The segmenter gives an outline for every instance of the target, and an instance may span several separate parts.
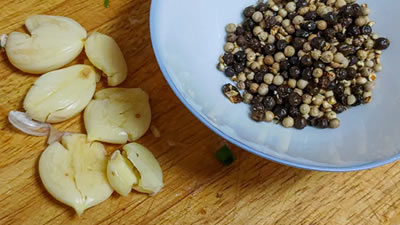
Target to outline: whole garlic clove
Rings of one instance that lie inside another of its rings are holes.
[[[47,73],[38,78],[27,94],[24,101],[24,108],[29,116],[36,121],[54,123],[61,122],[73,117],[82,111],[88,105],[94,94],[96,87],[96,74],[93,67],[85,65],[75,65],[70,67]]]
[[[106,76],[108,81],[108,85],[112,86],[116,86],[122,83],[126,79],[128,70],[126,62],[122,53],[118,45],[113,38],[103,34],[97,32],[93,32],[88,38],[85,43],[85,51],[87,56],[94,66],[103,71]]]
[[[163,177],[162,170],[157,160],[151,152],[144,146],[137,143],[131,143],[124,146],[123,145],[123,149],[126,153],[128,158],[132,163],[137,170],[140,176],[139,183],[136,185],[132,188],[140,192],[147,193],[154,195],[158,193],[162,189],[163,185]]]
[[[34,74],[42,74],[60,68],[69,63],[80,54],[84,46],[84,41],[87,36],[86,30],[78,23],[72,19],[66,17],[42,15],[35,15],[30,17],[25,21],[25,25],[31,35],[18,32],[13,32],[9,34],[5,48],[8,58],[13,65],[22,71]]]
[[[134,169],[132,164],[126,157],[122,156],[119,150],[116,150],[112,155],[108,162],[107,169],[107,177],[110,184],[112,188],[122,196],[127,196],[131,192],[133,185],[137,184],[138,180],[134,172]]]
[[[54,197],[61,202],[74,208],[76,212],[80,215],[87,209],[104,201],[109,198],[113,191],[108,182],[106,176],[107,159],[105,155],[105,151],[104,147],[101,143],[93,142],[87,142],[86,135],[80,134],[71,134],[62,138],[62,144],[56,142],[47,147],[40,157],[39,164],[39,171],[40,177],[47,191]]]
[[[151,120],[151,112],[148,95],[142,90],[138,88],[132,88],[128,89],[124,88],[109,88],[98,91],[95,95],[95,98],[90,103],[85,110],[84,115],[84,122],[88,135],[88,139],[92,141],[96,140],[116,144],[124,144],[128,141],[135,141],[145,134],[145,133],[149,128]]]

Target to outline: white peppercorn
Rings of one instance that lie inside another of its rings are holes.
[[[304,94],[302,97],[304,105],[305,104],[311,104],[312,102],[312,96],[308,94]]]
[[[367,91],[363,93],[363,98],[367,98],[372,97],[372,92],[371,91]]]
[[[269,35],[267,41],[268,44],[274,44],[276,40],[274,35]]]
[[[325,94],[325,97],[329,98],[330,97],[334,96],[334,93],[331,89],[329,92],[328,90]]]
[[[263,28],[262,28],[259,26],[255,26],[253,29],[253,33],[256,37],[257,36],[264,31]]]
[[[294,126],[294,119],[292,117],[288,116],[289,117],[284,118],[282,122],[282,125],[287,128],[290,128]]]
[[[324,96],[320,94],[317,94],[317,95],[313,97],[313,104],[317,106],[321,105],[324,99]]]
[[[228,24],[225,28],[226,32],[229,33],[234,33],[236,30],[236,25],[232,23],[230,24]]]
[[[325,114],[325,115],[328,120],[332,120],[337,118],[337,116],[336,112],[332,111],[328,112]]]
[[[302,104],[300,107],[300,112],[304,115],[306,115],[310,113],[310,109],[311,110],[309,105],[307,104]]]
[[[288,82],[288,86],[291,88],[296,88],[296,82],[298,82],[294,79],[289,79]]]
[[[230,53],[232,53],[235,47],[235,45],[233,43],[229,42],[227,42],[224,46],[224,48],[225,52]]]
[[[255,61],[256,62],[251,63],[250,68],[254,71],[260,69],[260,65],[261,67],[260,63],[259,63]]]
[[[318,117],[320,113],[320,111],[318,107],[314,106],[312,106],[310,110],[310,116],[314,117]]]
[[[306,52],[308,52],[312,51],[312,47],[310,43],[311,42],[305,42],[303,46],[303,50]]]
[[[322,30],[326,30],[328,25],[326,21],[322,20],[320,20],[316,22],[317,27],[318,29],[324,31]]]
[[[297,86],[299,89],[303,89],[307,87],[305,86],[307,86],[309,82],[305,80],[301,79],[297,81]]]
[[[327,102],[329,101],[324,100],[322,103],[322,107],[325,109],[329,109],[332,108],[332,105]]]
[[[273,80],[273,84],[279,86],[283,84],[284,82],[284,78],[280,75],[276,75],[278,76],[275,76]]]
[[[274,63],[274,57],[270,55],[268,55],[264,57],[264,63],[267,65],[273,65]]]
[[[296,10],[296,3],[294,2],[290,2],[286,4],[285,8],[287,12],[295,12]]]
[[[319,78],[322,77],[323,73],[323,70],[320,68],[315,68],[313,71],[313,75],[315,78]]]
[[[361,49],[362,50],[358,50],[357,53],[357,57],[361,60],[365,60],[367,58],[368,54],[368,52]]]
[[[285,27],[285,30],[288,32],[286,33],[292,34],[296,32],[296,28],[292,25],[288,25],[290,26]]]
[[[240,80],[237,84],[237,88],[241,90],[244,90],[246,87],[245,82],[241,81]]]
[[[347,4],[345,0],[336,0],[335,5],[336,8],[341,8]]]
[[[361,12],[363,16],[368,16],[370,13],[370,9],[366,6],[361,8]]]
[[[301,96],[303,95],[303,90],[299,89],[300,88],[296,88],[292,91],[294,92]]]
[[[254,72],[251,72],[246,75],[248,81],[249,79],[250,81],[254,79],[254,74],[255,76]]]
[[[273,121],[275,116],[273,112],[269,111],[266,111],[265,114],[265,121],[270,122],[272,122]]]
[[[363,26],[368,22],[366,18],[364,17],[358,17],[355,21],[355,23],[356,25],[361,27],[362,26]]]
[[[259,84],[254,82],[255,83],[251,83],[249,89],[250,92],[253,93],[257,93],[259,86]]]
[[[351,88],[349,87],[345,87],[344,92],[345,95],[351,95]]]
[[[347,104],[351,106],[351,105],[355,104],[357,100],[355,96],[353,95],[349,95],[347,98]]]
[[[304,21],[304,17],[300,15],[298,15],[294,17],[292,21],[293,24],[295,25],[299,25],[303,23]]]
[[[332,128],[338,128],[340,125],[340,121],[338,119],[334,119],[329,121],[329,126]]]
[[[319,50],[315,50],[311,51],[311,57],[315,60],[319,60],[321,56],[321,51]]]
[[[287,15],[288,14],[286,10],[282,8],[282,9],[279,10],[278,15],[279,15],[283,18],[285,18]]]
[[[323,52],[320,58],[322,62],[327,63],[331,63],[334,57],[332,52],[328,51],[324,51],[326,52]]]
[[[258,91],[258,95],[259,94],[263,96],[267,94],[269,90],[269,88],[267,84],[263,83],[259,86],[257,93]]]
[[[274,75],[270,73],[268,73],[264,75],[264,82],[267,84],[272,84],[272,83],[274,79]]]
[[[299,9],[298,12],[299,14],[303,16],[310,11],[309,7],[303,7]]]
[[[254,14],[253,12],[252,18],[254,22],[258,23],[262,21],[263,19],[264,18],[262,13],[258,11],[257,10]]]
[[[283,20],[281,24],[283,28],[284,27],[285,28],[291,25],[291,21],[288,19],[284,19],[286,20]]]
[[[264,31],[262,32],[258,35],[259,40],[262,41],[266,41],[268,38],[268,33]]]
[[[376,64],[374,67],[374,71],[379,72],[383,71],[382,70],[382,65],[380,64]]]
[[[286,59],[284,58],[286,58],[284,53],[280,52],[278,52],[274,55],[274,59],[276,62],[280,62],[284,60]]]
[[[256,53],[252,51],[251,50],[248,54],[247,52],[247,60],[250,62],[252,62],[256,60]]]
[[[367,83],[368,82],[367,78],[363,77],[359,77],[356,79],[356,83],[360,85],[363,85]]]
[[[239,81],[243,81],[243,82],[247,80],[246,76],[244,72],[240,72],[242,73],[239,73],[237,77]]]
[[[243,102],[247,103],[247,104],[251,103],[252,99],[253,99],[253,95],[252,94],[248,92],[244,92],[243,95]]]
[[[284,55],[288,56],[286,57],[291,57],[295,55],[295,51],[296,52],[294,47],[289,45],[290,46],[287,46],[284,50]]]

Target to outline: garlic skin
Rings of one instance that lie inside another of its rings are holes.
[[[41,122],[55,123],[67,120],[80,113],[88,105],[94,94],[96,87],[96,74],[93,67],[86,65],[76,65],[47,73],[38,78],[27,94],[24,101],[24,108],[28,115],[35,120]]]
[[[151,111],[149,101],[149,97],[146,92],[139,88],[108,88],[96,92],[95,97],[86,108],[84,114],[84,121],[89,140],[94,141],[94,140],[116,144],[124,144],[128,141],[135,141],[145,134],[149,128],[151,120]]]
[[[27,134],[35,136],[48,136],[50,132],[50,124],[41,122],[38,122],[31,119],[26,113],[17,111],[10,111],[8,115],[8,119],[11,124],[16,128],[21,131]]]
[[[114,39],[107,35],[96,32],[93,32],[88,38],[85,43],[85,51],[91,63],[96,67],[102,71],[106,76],[108,81],[108,85],[112,86],[116,86],[122,83],[126,79],[128,70],[127,65],[122,52],[117,44]]]
[[[48,192],[59,201],[74,208],[79,216],[87,209],[104,201],[110,197],[113,191],[108,182],[106,175],[107,160],[104,147],[101,143],[95,142],[88,142],[85,134],[72,134],[63,136],[62,142],[56,142],[47,147],[40,157],[39,164],[39,174],[43,184]]]
[[[69,63],[80,54],[84,46],[84,41],[87,36],[86,30],[78,23],[72,19],[66,17],[43,15],[34,15],[26,18],[25,25],[30,34],[18,32],[13,32],[9,34],[5,48],[9,61],[17,68],[24,72],[35,74],[42,74],[62,67]]]

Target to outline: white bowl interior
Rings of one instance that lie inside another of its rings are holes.
[[[372,10],[371,18],[378,23],[374,29],[379,35],[389,37],[392,43],[390,49],[385,51],[382,58],[384,70],[377,75],[378,79],[372,103],[351,109],[340,115],[341,128],[322,130],[310,128],[300,131],[293,129],[286,129],[271,123],[256,123],[249,118],[249,106],[245,104],[232,104],[221,94],[221,86],[231,81],[216,69],[218,58],[223,52],[223,46],[226,33],[224,29],[225,25],[232,22],[238,23],[242,20],[241,13],[246,6],[256,3],[256,0],[186,0],[154,0],[152,7],[152,36],[154,45],[161,67],[165,68],[166,75],[185,99],[192,110],[196,111],[210,124],[226,135],[242,144],[252,148],[260,154],[297,164],[302,167],[330,167],[334,168],[351,167],[388,160],[399,154],[400,123],[398,117],[400,113],[400,94],[399,90],[400,76],[397,72],[400,34],[397,23],[400,19],[400,0],[387,0],[383,1],[369,0],[365,1]]]

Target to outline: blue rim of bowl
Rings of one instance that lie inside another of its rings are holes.
[[[258,151],[253,149],[247,145],[242,143],[238,141],[226,134],[210,123],[189,104],[177,88],[173,82],[164,64],[160,57],[159,52],[159,43],[152,37],[155,32],[154,19],[154,12],[160,0],[151,0],[150,19],[150,32],[152,44],[156,59],[164,77],[175,94],[191,113],[196,117],[205,125],[214,132],[226,140],[235,145],[249,152],[258,156],[272,161],[278,163],[285,165],[302,169],[318,171],[335,172],[347,172],[365,170],[374,168],[382,166],[396,161],[400,159],[400,153],[386,160],[373,162],[354,166],[342,167],[338,167],[318,166],[308,165],[300,163],[296,163],[286,160],[280,159],[276,157]]]

